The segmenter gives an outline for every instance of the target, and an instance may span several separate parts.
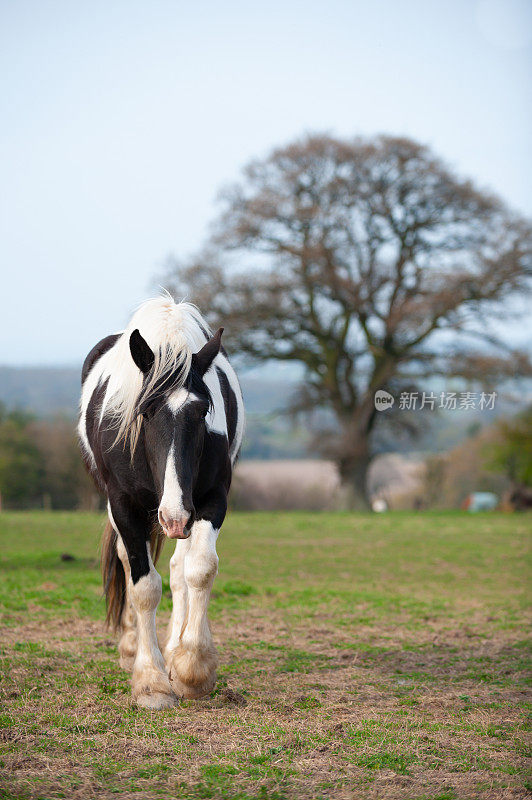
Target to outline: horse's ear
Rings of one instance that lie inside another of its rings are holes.
[[[153,365],[155,358],[154,354],[148,344],[142,336],[139,330],[135,329],[130,336],[129,342],[130,350],[133,360],[137,366],[144,374],[148,373]]]
[[[221,345],[221,338],[224,328],[220,327],[214,335],[207,342],[198,353],[193,354],[192,359],[194,365],[202,376],[204,375],[211,365],[214,359],[219,353]]]

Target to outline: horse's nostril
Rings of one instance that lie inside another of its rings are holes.
[[[190,533],[190,526],[193,520],[191,516],[187,510],[182,509],[178,511],[173,511],[163,507],[158,510],[158,520],[167,537],[172,538],[187,538]]]

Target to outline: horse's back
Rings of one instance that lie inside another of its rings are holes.
[[[86,358],[83,365],[81,379],[82,386],[96,362],[116,343],[121,334],[117,333],[106,336],[101,340],[91,349]]]
[[[227,427],[227,436],[231,461],[233,466],[237,458],[241,447],[244,429],[244,408],[241,388],[236,373],[228,360],[225,352],[219,355],[214,362],[223,401]]]
[[[97,416],[96,401],[103,402],[102,384],[100,370],[94,369],[102,357],[109,352],[119,339],[121,333],[109,335],[100,340],[90,351],[85,359],[82,369],[81,380],[82,388],[81,392],[79,417],[77,429],[83,457],[87,466],[101,490],[103,488],[101,478],[97,469],[95,454],[95,441],[97,437],[97,427],[95,423]]]

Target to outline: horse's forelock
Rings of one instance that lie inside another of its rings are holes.
[[[129,441],[132,454],[135,450],[142,422],[140,411],[143,405],[158,394],[175,391],[184,386],[191,369],[192,354],[205,343],[205,337],[209,332],[207,325],[196,308],[188,303],[175,304],[170,297],[165,296],[142,304],[117,342],[106,363],[109,383],[101,411],[117,430],[115,444]],[[154,364],[145,377],[134,363],[129,350],[129,336],[137,327],[154,353]]]

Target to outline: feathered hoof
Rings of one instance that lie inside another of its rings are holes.
[[[169,708],[173,708],[178,703],[178,699],[174,692],[170,694],[165,694],[158,692],[152,693],[142,693],[135,699],[138,706],[145,708],[156,710]]]
[[[172,678],[172,685],[178,698],[185,699],[199,699],[208,695],[213,691],[216,683],[216,671],[206,681],[201,684],[193,686],[185,684],[177,678]]]
[[[177,704],[178,699],[166,674],[153,669],[146,669],[133,674],[132,683],[132,693],[134,701],[141,707],[152,709],[156,709],[171,708]]]
[[[216,681],[216,670],[218,662],[214,647],[198,650],[186,649],[180,644],[172,654],[166,665],[172,686],[177,696],[186,699],[197,699],[209,694],[214,688]]]

